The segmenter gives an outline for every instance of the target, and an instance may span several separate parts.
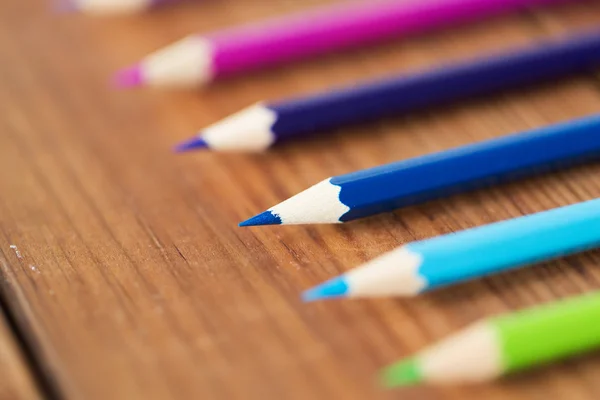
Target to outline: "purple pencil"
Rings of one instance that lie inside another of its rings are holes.
[[[162,4],[175,2],[180,0],[58,0],[58,7],[62,10],[75,10],[89,13],[102,14],[133,13],[144,10]]]
[[[334,51],[360,46],[474,20],[537,4],[554,3],[562,0],[418,0],[402,1],[363,0],[351,3],[345,1],[329,6],[290,16],[203,35],[190,36],[145,58],[138,64],[119,72],[116,77],[117,84],[124,87],[142,85],[170,87],[186,87],[200,85],[221,78]]]

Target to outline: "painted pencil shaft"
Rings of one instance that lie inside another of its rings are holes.
[[[361,46],[394,38],[416,34],[460,23],[480,20],[485,17],[525,8],[534,5],[568,2],[564,0],[436,0],[404,1],[376,0],[367,2],[361,1],[347,2],[270,21],[264,24],[254,24],[212,36],[213,39],[223,51],[219,52],[220,59],[215,63],[220,76],[232,75],[240,72],[278,64],[343,49]]]
[[[201,131],[198,137],[180,146],[179,150],[187,150],[204,146],[217,151],[262,151],[279,141],[392,115],[398,115],[470,97],[492,93],[499,90],[515,88],[587,71],[600,63],[600,30],[548,42],[498,55],[445,66],[421,73],[400,76],[311,96],[275,103],[254,105]],[[200,140],[201,145],[193,145]]]
[[[574,164],[586,162],[600,157],[600,116],[593,116],[531,131],[499,138],[360,171],[327,179],[258,215],[242,223],[241,226],[288,224],[328,223],[346,222],[453,194],[544,172]]]
[[[309,301],[326,298],[349,297],[412,296],[422,292],[494,274],[600,246],[600,199],[589,201],[479,227],[426,240],[410,243],[371,261],[358,268],[308,291],[303,298]]]
[[[179,1],[177,0],[61,0],[65,8],[95,14],[107,14],[130,13],[141,11],[159,5]]]
[[[562,39],[494,56],[446,66],[422,73],[402,76],[398,78],[307,98],[276,104],[269,107],[279,116],[272,129],[278,139],[319,130],[324,130],[392,115],[404,114],[414,111],[466,98],[495,92],[577,73],[588,71],[593,67],[600,64],[600,31],[591,34],[579,35],[566,40]]]
[[[535,4],[554,3],[562,0],[426,0],[406,2],[402,1],[379,0],[347,2],[317,9],[303,13],[186,39],[187,45],[176,44],[174,49],[161,50],[142,61],[141,66],[144,84],[162,86],[194,86],[219,78],[351,47],[355,47],[388,39],[417,33],[461,22],[465,22]]]
[[[388,367],[382,374],[383,382],[386,386],[405,386],[421,382],[446,383],[476,382],[489,380],[510,373],[580,354],[600,347],[600,294],[595,293],[483,321],[445,340],[419,354],[414,358]]]

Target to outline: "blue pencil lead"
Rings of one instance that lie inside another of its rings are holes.
[[[208,143],[204,139],[200,137],[196,137],[179,144],[173,150],[178,153],[185,152],[196,149],[208,149],[209,147]]]
[[[279,225],[283,223],[280,218],[269,211],[266,211],[253,217],[239,224],[240,227],[256,226],[269,225]]]
[[[304,292],[302,296],[303,301],[310,302],[322,299],[335,298],[346,297],[349,291],[349,287],[346,279],[342,276],[330,280],[314,288]]]

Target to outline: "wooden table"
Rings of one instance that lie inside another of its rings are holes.
[[[19,347],[8,323],[4,315],[0,315],[0,373],[2,377],[0,380],[0,398],[18,400],[41,399],[41,393],[33,377],[34,370],[29,370],[25,360],[25,356]]]
[[[236,223],[331,175],[427,153],[600,111],[599,79],[585,76],[339,131],[333,135],[279,147],[265,155],[171,154],[171,146],[200,128],[260,99],[285,97],[402,70],[407,71],[530,42],[546,36],[600,24],[600,3],[594,2],[526,12],[473,25],[238,78],[196,91],[116,90],[107,83],[113,70],[194,30],[207,30],[296,10],[322,1],[244,0],[201,1],[142,15],[110,18],[54,14],[43,0],[4,0],[0,2],[0,301],[10,323],[0,331],[0,374],[15,377],[0,385],[2,399],[43,397],[53,399],[550,399],[600,399],[600,357],[596,354],[477,387],[428,387],[384,392],[374,382],[378,368],[406,356],[480,318],[600,288],[600,251],[593,252],[406,300],[333,301],[307,305],[298,300],[301,291],[406,242],[526,214],[600,196],[600,165],[596,164],[450,198],[342,226],[237,228]]]

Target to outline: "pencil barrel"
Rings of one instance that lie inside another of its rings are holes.
[[[495,319],[493,323],[498,328],[500,344],[502,349],[504,367],[506,372],[513,372],[533,365],[545,363],[581,353],[585,351],[600,347],[600,294],[594,294],[542,307],[524,311]]]
[[[600,198],[589,201],[479,227],[464,231],[406,245],[409,250],[422,255],[423,259],[419,272],[428,282],[428,290],[521,267],[594,248],[600,245]]]
[[[374,120],[382,117],[402,115],[459,100],[516,88],[589,71],[600,62],[600,31],[577,35],[567,40],[552,41],[542,46],[533,46],[522,50],[449,65],[420,73],[406,75],[310,97],[293,100],[272,106],[280,118],[272,128],[279,138],[283,138],[335,128],[346,125]]]

